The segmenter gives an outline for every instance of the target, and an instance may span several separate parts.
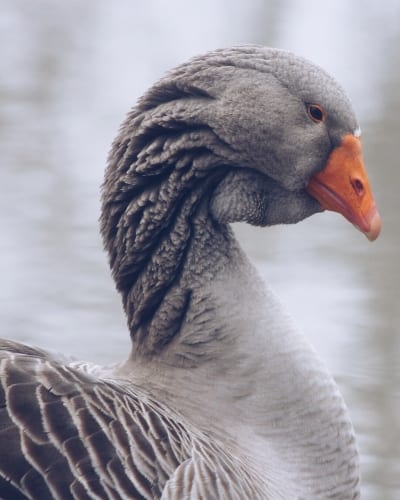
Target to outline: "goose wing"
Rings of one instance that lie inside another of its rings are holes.
[[[44,351],[12,342],[0,342],[0,450],[8,450],[0,454],[0,498],[50,498],[130,498],[145,499],[160,498],[165,484],[182,462],[189,458],[190,439],[184,429],[143,397],[130,391],[118,381],[103,380],[64,364],[49,355]]]

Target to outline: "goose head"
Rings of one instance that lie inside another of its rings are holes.
[[[363,162],[360,138],[360,129],[352,105],[344,91],[330,75],[308,61],[281,50],[260,48],[217,53],[211,60],[199,58],[192,61],[190,84],[212,99],[208,106],[195,109],[196,118],[208,124],[216,135],[232,149],[231,161],[234,165],[252,170],[258,186],[263,185],[269,189],[254,198],[260,207],[258,214],[253,202],[242,204],[234,188],[239,180],[243,192],[245,174],[231,174],[235,182],[224,181],[230,186],[228,190],[219,189],[212,206],[213,215],[227,222],[242,220],[258,225],[296,222],[318,211],[325,209],[340,212],[372,241],[379,235],[381,225]],[[231,201],[233,190],[236,203]]]
[[[360,129],[350,101],[338,83],[322,69],[302,58],[285,51],[256,46],[245,46],[215,51],[195,58],[171,71],[148,91],[128,115],[112,148],[104,182],[101,227],[114,278],[123,298],[132,336],[141,337],[138,333],[143,328],[143,337],[149,339],[149,325],[158,313],[161,318],[153,332],[168,331],[164,338],[172,338],[181,324],[177,320],[188,307],[192,276],[187,277],[185,286],[182,281],[191,251],[198,263],[190,268],[198,275],[205,271],[206,261],[216,268],[218,259],[200,258],[194,251],[196,234],[203,238],[202,247],[209,244],[215,251],[234,237],[227,234],[228,223],[241,221],[260,226],[296,222],[325,209],[340,212],[372,241],[379,235],[380,221],[363,163],[360,139]],[[210,237],[209,243],[204,243],[205,233]],[[168,303],[168,315],[162,308]]]

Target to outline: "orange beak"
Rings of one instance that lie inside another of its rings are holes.
[[[339,147],[333,150],[329,157],[325,168],[311,177],[308,184],[307,189],[310,195],[317,199],[324,209],[339,212],[352,223],[372,241],[378,237],[381,229],[381,219],[377,210],[363,162],[360,139],[352,135],[345,135]]]

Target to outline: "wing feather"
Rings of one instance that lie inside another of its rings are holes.
[[[0,341],[0,409],[0,449],[8,451],[0,453],[0,498],[121,498],[150,499],[159,498],[165,483],[179,464],[185,453],[181,447],[168,443],[172,435],[168,429],[171,422],[158,414],[158,410],[132,391],[130,393],[116,381],[105,381],[67,365],[41,350],[6,341]]]

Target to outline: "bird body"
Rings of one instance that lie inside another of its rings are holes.
[[[126,362],[107,368],[72,361],[10,341],[0,342],[0,448],[10,450],[0,455],[0,498],[61,498],[230,499],[359,498],[359,459],[353,429],[343,398],[328,371],[271,290],[261,280],[234,237],[229,223],[243,221],[260,226],[297,222],[325,208],[339,211],[373,240],[379,235],[380,222],[362,165],[357,122],[346,94],[330,76],[309,62],[284,51],[255,46],[243,46],[202,55],[173,70],[145,94],[125,120],[111,150],[102,195],[101,229],[116,287],[121,294],[133,348]],[[337,177],[349,183],[336,192]],[[340,172],[339,162],[345,164],[350,174]]]

